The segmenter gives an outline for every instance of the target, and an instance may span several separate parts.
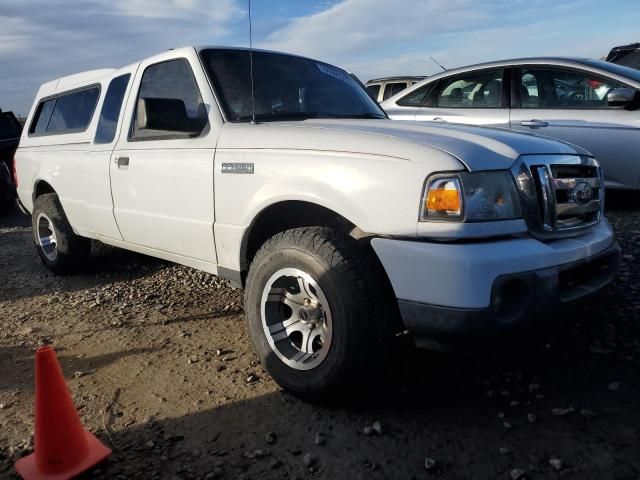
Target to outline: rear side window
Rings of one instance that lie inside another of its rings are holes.
[[[403,82],[397,82],[395,83],[387,83],[385,88],[383,101],[398,93],[405,89],[407,87],[407,83]]]
[[[500,108],[502,101],[502,85],[503,69],[476,72],[470,72],[443,80],[442,87],[438,96],[436,106],[444,108]]]
[[[135,118],[131,140],[168,139],[198,137],[208,125],[207,112],[190,65],[186,59],[176,59],[149,66],[143,74],[137,100]]]
[[[54,98],[44,101],[38,108],[37,114],[30,128],[30,133],[43,135],[68,133],[84,131],[88,126],[93,116],[100,92],[99,86],[91,87],[60,95]]]
[[[372,98],[377,101],[381,86],[380,84],[373,84],[371,85],[366,86],[367,93],[369,93]]]
[[[438,82],[433,82],[420,87],[413,91],[396,102],[400,106],[414,107],[418,107],[422,105],[428,97],[434,86]]]
[[[33,121],[32,120],[31,127],[29,133],[36,134],[45,134],[49,122],[55,105],[56,100],[57,99],[53,98],[40,103]]]
[[[111,143],[115,137],[119,117],[124,97],[130,78],[130,74],[125,74],[114,79],[110,82],[101,111],[95,138],[94,143],[99,144]]]
[[[48,133],[65,133],[69,131],[81,131],[87,128],[92,117],[98,100],[100,90],[99,87],[94,87],[63,95],[58,97],[48,126],[46,132]]]

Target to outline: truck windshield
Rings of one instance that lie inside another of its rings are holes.
[[[251,120],[254,107],[256,119],[261,121],[318,118],[386,118],[385,114],[358,83],[344,70],[324,63],[291,55],[253,51],[254,100],[251,96],[250,54],[248,50],[220,49],[206,49],[201,52],[201,58],[228,119],[233,122],[247,122]]]

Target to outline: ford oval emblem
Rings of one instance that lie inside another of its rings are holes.
[[[581,182],[576,185],[572,192],[572,197],[574,202],[581,205],[585,205],[589,203],[592,199],[593,195],[591,186],[585,182]]]

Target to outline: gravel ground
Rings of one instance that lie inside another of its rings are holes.
[[[34,349],[40,344],[54,344],[84,424],[114,450],[111,459],[87,474],[86,478],[285,479],[423,479],[431,478],[472,479],[563,478],[588,479],[636,479],[640,470],[640,217],[637,196],[610,199],[608,214],[624,252],[618,280],[595,303],[556,318],[546,335],[471,354],[434,354],[406,348],[398,361],[396,382],[371,386],[380,393],[338,409],[308,405],[281,391],[262,369],[252,352],[244,323],[241,292],[211,275],[128,252],[96,245],[85,274],[59,278],[45,271],[31,244],[29,221],[17,212],[0,220],[0,478],[15,478],[13,461],[32,451]]]

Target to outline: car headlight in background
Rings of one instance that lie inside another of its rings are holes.
[[[503,220],[520,218],[522,214],[519,196],[512,177],[509,171],[494,171],[490,172],[462,172],[454,175],[442,174],[431,176],[426,183],[420,219],[422,221],[458,221],[473,222]]]

